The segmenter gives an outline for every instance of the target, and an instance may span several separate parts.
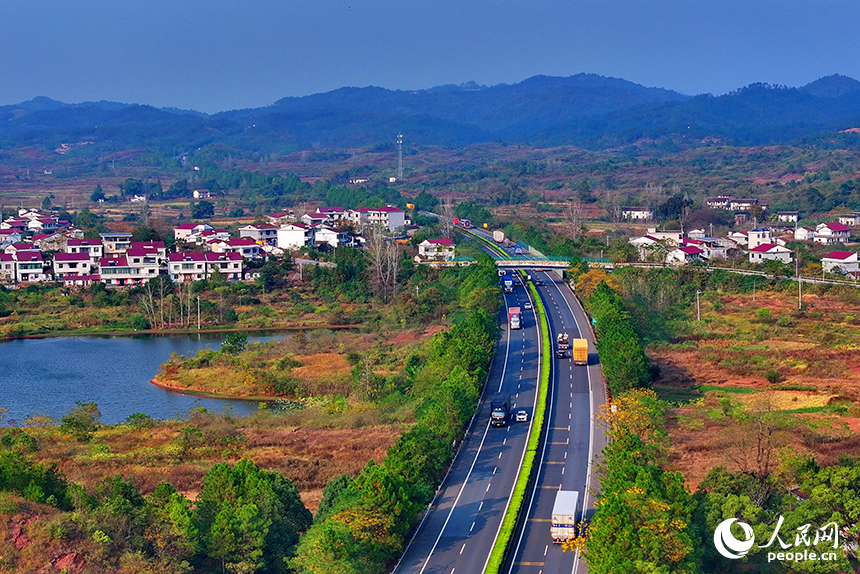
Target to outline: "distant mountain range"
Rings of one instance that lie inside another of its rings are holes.
[[[263,108],[237,110],[210,115],[199,112],[102,101],[66,104],[42,96],[16,105],[0,106],[0,147],[37,146],[55,150],[62,143],[92,142],[82,154],[136,148],[156,148],[167,153],[194,149],[215,143],[246,152],[285,152],[317,148],[348,148],[391,143],[399,132],[407,144],[458,146],[487,141],[546,146],[568,144],[597,149],[621,147],[646,140],[667,140],[695,145],[714,141],[738,145],[777,144],[820,133],[831,133],[860,126],[860,81],[834,74],[799,88],[754,84],[722,96],[702,95],[691,97],[670,90],[645,87],[628,81],[588,74],[565,77],[536,76],[514,85],[482,86],[472,83],[409,91],[373,87],[341,89],[299,98],[285,98]]]

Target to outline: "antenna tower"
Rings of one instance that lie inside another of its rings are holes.
[[[403,135],[398,133],[397,139],[398,151],[398,156],[397,179],[400,180],[403,178],[403,162],[402,147]]]

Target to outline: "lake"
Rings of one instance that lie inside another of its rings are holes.
[[[72,409],[76,402],[96,402],[102,414],[102,422],[108,424],[122,422],[133,413],[143,413],[159,419],[182,417],[191,409],[202,407],[213,410],[231,409],[237,415],[250,414],[258,408],[258,402],[204,398],[164,390],[149,382],[173,352],[189,356],[204,348],[218,349],[226,336],[223,332],[197,335],[112,337],[65,337],[15,340],[0,343],[0,406],[9,411],[1,425],[20,425],[27,416],[39,414],[48,415],[57,420]],[[249,336],[249,342],[272,339],[282,335]]]

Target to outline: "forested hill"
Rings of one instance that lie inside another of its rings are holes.
[[[314,148],[344,148],[390,143],[397,132],[404,133],[409,144],[459,146],[494,140],[533,145],[571,144],[596,149],[625,146],[643,140],[669,140],[696,145],[710,141],[740,145],[783,143],[815,134],[835,132],[860,126],[860,82],[843,76],[827,76],[800,88],[754,84],[722,96],[701,95],[690,97],[666,89],[645,87],[631,82],[587,73],[565,78],[536,76],[514,85],[482,86],[472,83],[409,91],[373,87],[341,89],[299,98],[284,98],[267,107],[212,114],[101,101],[70,105],[43,97],[16,105],[0,106],[0,147],[37,146],[54,149],[65,143],[93,142],[86,147],[94,151],[147,147],[176,152],[216,143],[251,152],[284,152]]]

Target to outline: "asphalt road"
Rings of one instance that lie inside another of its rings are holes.
[[[523,306],[530,298],[524,286],[517,286],[513,294],[505,294],[505,307],[498,317],[504,333],[499,340],[481,404],[451,469],[422,523],[395,570],[399,574],[437,573],[442,574],[466,574],[483,572],[499,530],[523,459],[536,398],[539,372],[540,342],[534,310],[523,311],[523,329],[510,331],[507,324],[507,306]],[[489,402],[497,392],[510,392],[513,413],[523,407],[529,414],[529,423],[510,422],[506,427],[489,427]]]
[[[589,464],[607,443],[602,427],[592,422],[593,414],[606,399],[599,363],[587,319],[572,291],[554,272],[532,272],[532,276],[541,279],[543,283],[538,289],[547,312],[551,341],[560,332],[567,332],[571,338],[585,338],[589,340],[589,366],[575,366],[569,350],[566,358],[556,358],[554,352],[547,435],[540,457],[541,463],[524,527],[515,543],[515,554],[510,572],[527,574],[568,573],[582,574],[588,570],[585,562],[572,552],[563,552],[560,545],[553,545],[550,535],[550,519],[556,491],[561,490],[579,490],[581,507],[577,510],[590,516],[594,509],[594,493],[599,489],[599,482],[592,472]]]

